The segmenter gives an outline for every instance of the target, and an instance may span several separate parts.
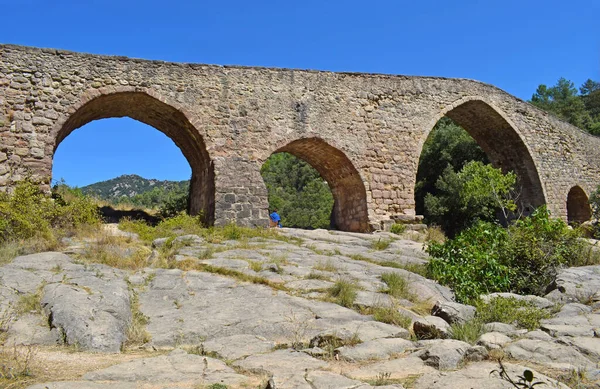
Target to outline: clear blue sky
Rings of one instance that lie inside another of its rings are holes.
[[[554,84],[559,77],[566,77],[579,87],[588,77],[600,81],[600,0],[453,0],[316,1],[312,0],[290,1],[230,0],[226,1],[86,0],[0,0],[3,18],[0,27],[0,42],[169,61],[283,67],[293,68],[470,78],[493,84],[523,99],[529,99],[539,84]],[[177,148],[158,131],[125,118],[93,122],[72,133],[57,149],[53,178],[63,177],[72,185],[80,186],[119,175],[132,173],[163,179],[184,179],[189,177],[189,167]],[[119,144],[110,143],[119,138]]]

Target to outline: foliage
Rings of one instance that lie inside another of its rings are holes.
[[[499,322],[516,325],[516,326],[530,330],[539,328],[541,320],[549,318],[552,315],[546,310],[538,308],[531,302],[524,300],[518,300],[514,298],[508,298],[496,297],[487,302],[479,300],[475,303],[476,309],[476,316],[478,320],[484,323]]]
[[[464,322],[460,322],[451,324],[449,331],[449,333],[452,339],[463,341],[470,344],[475,344],[478,339],[484,332],[484,322],[478,318]]]
[[[542,84],[537,89],[531,100],[531,103],[544,110],[552,113],[558,117],[574,125],[595,135],[600,135],[600,83],[589,79],[582,85],[578,93],[573,82],[569,81],[564,78],[560,78],[554,86],[548,87]]]
[[[470,135],[461,127],[445,116],[438,121],[425,142],[420,157],[416,180],[415,191],[416,213],[424,215],[428,219],[428,213],[425,208],[424,201],[427,194],[438,195],[436,183],[444,171],[450,166],[455,172],[461,170],[468,161],[479,161],[485,163],[489,162],[487,156]]]
[[[588,261],[584,256],[589,255],[589,250],[585,250],[577,230],[571,230],[562,220],[550,218],[549,213],[545,207],[540,207],[530,216],[517,221],[507,229],[488,222],[480,222],[443,244],[432,242],[427,246],[427,252],[433,257],[428,266],[428,275],[440,282],[453,288],[459,301],[468,302],[475,299],[481,294],[496,292],[513,292],[517,293],[543,295],[547,286],[554,280],[558,267],[579,265]]]
[[[509,290],[511,277],[513,270],[502,261],[502,254],[505,250],[507,238],[507,231],[498,225],[487,222],[479,222],[474,226],[464,231],[454,238],[443,243],[430,242],[426,249],[432,258],[428,265],[428,276],[454,289],[457,301],[467,302],[483,294]]]
[[[0,193],[0,243],[39,237],[49,241],[55,239],[56,230],[72,230],[84,224],[98,224],[100,220],[95,205],[91,199],[65,186],[56,187],[52,198],[44,193],[37,184],[27,181],[21,181],[14,189],[12,194]]]
[[[378,240],[373,240],[371,243],[371,248],[375,250],[383,250],[387,249],[390,245],[392,241],[391,239],[386,239],[378,238]]]
[[[477,161],[472,161],[466,164],[457,174],[449,165],[436,183],[437,195],[428,194],[425,198],[425,206],[429,215],[429,221],[441,226],[445,233],[451,236],[472,225],[479,220],[492,221],[496,220],[496,216],[501,209],[508,217],[508,212],[516,210],[516,205],[512,199],[512,192],[516,183],[516,177],[514,173],[503,174],[501,170]]]
[[[318,172],[307,163],[288,153],[275,153],[262,165],[261,174],[268,190],[269,204],[269,209],[277,209],[282,218],[282,225],[291,227],[308,228],[329,228],[331,213],[333,206],[333,197],[326,181],[321,178]]]
[[[401,234],[405,232],[406,230],[406,225],[400,223],[396,223],[392,225],[390,229],[390,232],[396,234]]]

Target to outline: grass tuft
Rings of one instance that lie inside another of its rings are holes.
[[[357,296],[358,286],[354,281],[344,278],[339,278],[336,282],[328,291],[329,296],[334,299],[334,302],[340,305],[348,308],[352,307]]]

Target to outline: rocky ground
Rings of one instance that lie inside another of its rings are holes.
[[[449,324],[471,319],[474,308],[453,303],[452,291],[413,272],[428,260],[421,243],[387,234],[368,234],[280,229],[281,239],[254,238],[243,242],[233,240],[210,244],[197,236],[182,236],[173,242],[158,238],[148,259],[149,266],[157,258],[161,245],[175,246],[174,265],[167,269],[150,266],[135,272],[82,261],[78,254],[86,242],[75,242],[63,252],[48,252],[18,257],[0,269],[0,327],[5,330],[4,362],[28,357],[35,375],[23,381],[32,389],[210,388],[301,388],[312,389],[339,388],[512,388],[511,384],[491,372],[500,368],[495,358],[502,357],[507,373],[516,379],[526,369],[533,369],[536,380],[547,383],[546,387],[599,387],[600,371],[600,316],[596,299],[600,284],[600,265],[562,270],[554,289],[544,298],[530,298],[539,308],[554,309],[554,316],[543,321],[540,328],[529,332],[509,324],[487,323],[485,333],[472,344],[450,338]],[[381,274],[398,273],[408,286],[402,295],[391,296]],[[403,327],[374,320],[373,312],[384,307],[404,315]],[[356,297],[348,303],[329,292],[339,283],[356,285]]]

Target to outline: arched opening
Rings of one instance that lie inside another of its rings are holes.
[[[573,186],[570,190],[567,197],[567,219],[569,223],[582,223],[591,219],[592,213],[588,198],[588,197],[582,188],[578,186]]]
[[[486,163],[491,163],[495,168],[499,168],[505,173],[512,171],[517,176],[516,192],[514,197],[519,209],[519,213],[528,214],[536,208],[546,203],[543,189],[532,156],[520,136],[510,123],[497,110],[481,100],[468,100],[445,113],[445,117],[441,118],[434,128],[438,128],[441,124],[459,128],[449,132],[455,139],[442,139],[445,143],[437,146],[442,148],[450,144],[454,148],[453,155],[441,155],[442,151],[432,159],[434,163],[451,165],[456,172],[469,160],[476,160]],[[432,137],[436,137],[436,132],[432,130],[427,133],[427,140],[424,140],[417,175],[415,194],[415,203],[417,213],[423,212],[424,196],[426,191],[420,186],[424,185],[422,178],[431,167],[424,163],[424,155],[428,152],[427,148]],[[438,167],[440,171],[444,169],[446,165]],[[456,143],[456,137],[460,137],[460,142]],[[428,185],[433,186],[430,181]]]
[[[304,161],[314,168],[329,186],[333,199],[333,205],[331,213],[331,228],[347,231],[364,232],[369,231],[366,195],[364,184],[357,170],[343,152],[331,146],[321,139],[317,138],[306,138],[294,141],[278,149],[273,153],[288,153]]]
[[[181,111],[143,92],[119,92],[101,95],[90,100],[77,109],[66,120],[54,133],[55,144],[53,154],[64,139],[75,130],[93,121],[101,119],[128,117],[148,125],[165,134],[181,150],[191,169],[188,210],[191,215],[202,214],[207,224],[214,224],[215,197],[214,170],[204,143],[201,136],[188,119]],[[155,157],[160,160],[160,154]],[[132,144],[132,148],[137,146]]]

